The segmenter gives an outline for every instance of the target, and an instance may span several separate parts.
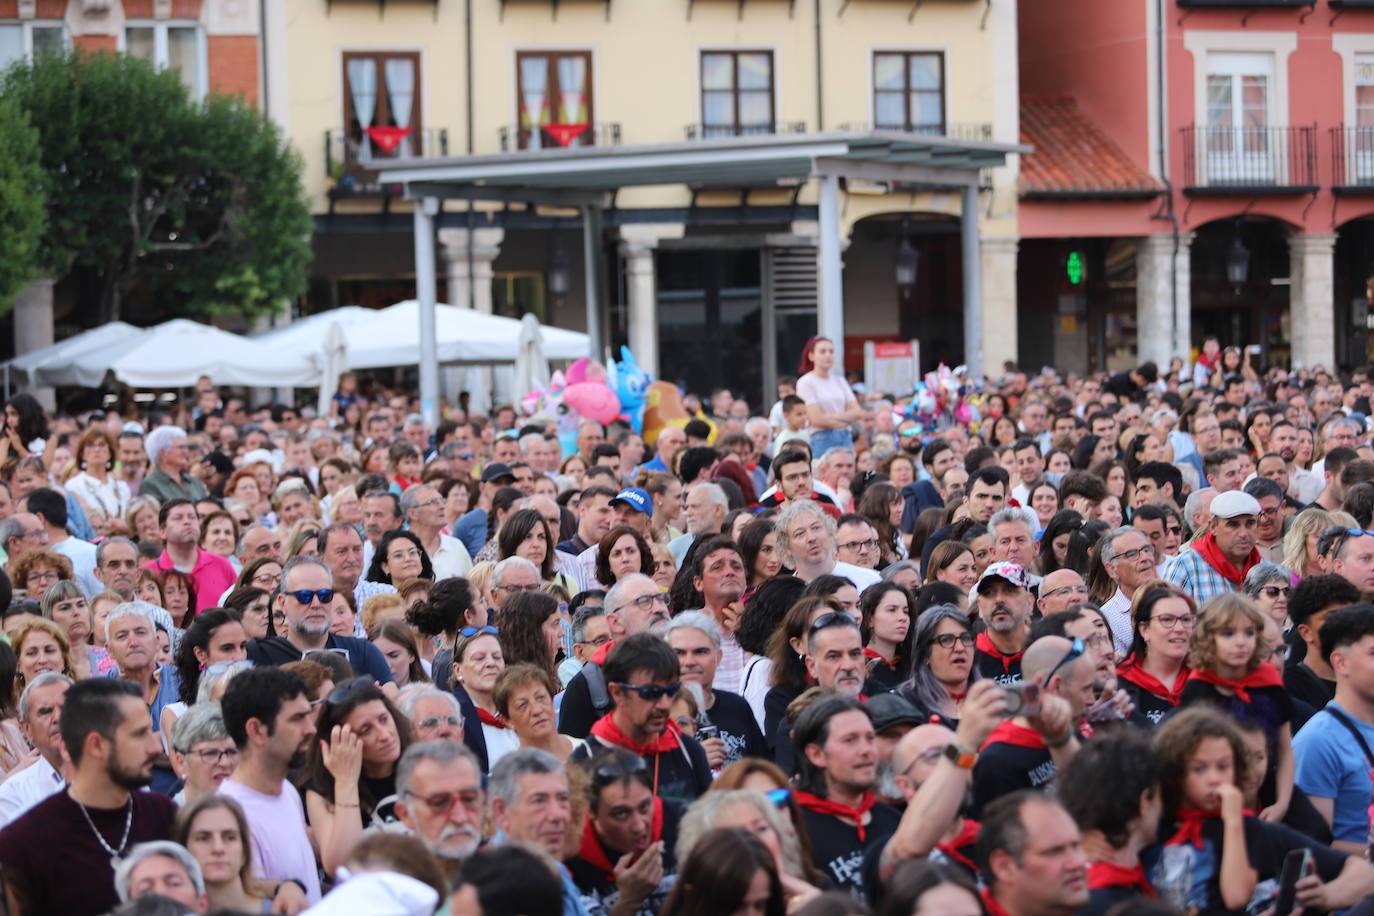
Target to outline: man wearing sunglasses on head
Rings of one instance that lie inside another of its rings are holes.
[[[1078,750],[1077,727],[1088,704],[1096,698],[1095,686],[1096,666],[1083,641],[1056,636],[1043,636],[1027,648],[1022,659],[1023,691],[1032,685],[1039,685],[1038,700],[1026,696],[1025,714],[1017,715],[997,727],[979,749],[979,756],[973,770],[973,797],[972,816],[978,817],[988,802],[1020,789],[1042,788],[1054,780],[1058,767],[1065,765]]]
[[[1331,564],[1331,572],[1343,578],[1359,590],[1364,601],[1374,599],[1374,532],[1360,529],[1342,529],[1334,534],[1332,544],[1327,555]],[[1322,538],[1327,537],[1327,532],[1323,532]]]
[[[575,750],[570,759],[580,763],[607,747],[622,747],[643,758],[650,773],[653,793],[665,799],[689,802],[702,795],[713,779],[706,754],[696,740],[681,733],[669,712],[681,688],[680,669],[676,653],[663,639],[645,632],[617,641],[602,667],[615,708],[593,724],[585,743]]]
[[[289,560],[282,572],[280,589],[273,599],[274,612],[283,612],[286,622],[285,635],[249,640],[247,657],[258,665],[279,665],[299,660],[315,650],[344,650],[355,673],[369,675],[391,696],[396,690],[393,678],[384,656],[372,643],[362,639],[338,636],[329,631],[333,598],[333,575],[328,564],[316,557],[300,556]]]

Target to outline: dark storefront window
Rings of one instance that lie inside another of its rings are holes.
[[[721,386],[746,394],[752,402],[762,387],[761,267],[759,250],[746,249],[737,251],[660,251],[657,257],[660,378],[682,385],[688,391],[703,393]]]

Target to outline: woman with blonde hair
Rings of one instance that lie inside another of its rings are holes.
[[[1318,540],[1322,531],[1329,527],[1338,525],[1349,528],[1359,527],[1354,517],[1344,511],[1330,511],[1317,508],[1308,508],[1294,517],[1283,540],[1283,554],[1282,565],[1293,573],[1296,581],[1309,576],[1330,572],[1318,550]]]
[[[705,835],[716,828],[741,827],[758,837],[772,855],[791,908],[819,894],[820,888],[808,878],[797,836],[770,798],[762,792],[746,789],[728,789],[707,792],[690,805],[679,824],[676,852],[678,862],[686,861]]]
[[[158,521],[161,505],[157,499],[151,496],[140,496],[129,503],[124,515],[124,519],[132,539],[140,545],[148,544],[154,545],[160,551],[162,547],[160,528]]]
[[[70,559],[44,547],[33,547],[22,552],[11,560],[9,571],[13,587],[17,589],[25,589],[28,597],[41,602],[45,591],[60,581],[69,581],[73,579],[72,563]]]
[[[284,561],[288,561],[298,556],[318,556],[318,539],[321,529],[321,525],[317,517],[307,517],[299,520],[292,525],[286,538],[284,550]]]
[[[9,633],[10,643],[18,659],[18,668],[14,684],[14,700],[18,700],[25,686],[38,675],[50,671],[64,674],[74,680],[78,679],[70,643],[63,629],[51,620],[40,618],[31,618],[22,622]]]

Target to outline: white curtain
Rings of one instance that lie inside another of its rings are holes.
[[[364,159],[370,158],[370,141],[366,134],[366,128],[372,125],[376,102],[377,80],[376,60],[365,58],[355,58],[348,61],[347,70],[349,89],[355,116],[364,133],[360,141],[360,157]]]
[[[529,148],[541,148],[542,132],[540,128],[545,121],[544,106],[547,93],[548,73],[548,59],[544,57],[524,57],[520,62],[522,90],[522,115],[520,128],[530,130]]]
[[[385,61],[385,74],[393,119],[398,127],[408,127],[410,123],[415,84],[414,61],[406,58],[392,58]],[[418,143],[410,148],[417,152],[423,152]],[[402,146],[408,142],[403,139]]]
[[[559,58],[558,65],[561,110],[559,119],[564,123],[579,123],[585,116],[584,106],[586,101],[586,59],[579,56]]]

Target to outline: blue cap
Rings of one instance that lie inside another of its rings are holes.
[[[619,504],[625,504],[638,511],[647,515],[652,515],[650,495],[644,490],[637,488],[624,488],[609,503],[613,507]]]

